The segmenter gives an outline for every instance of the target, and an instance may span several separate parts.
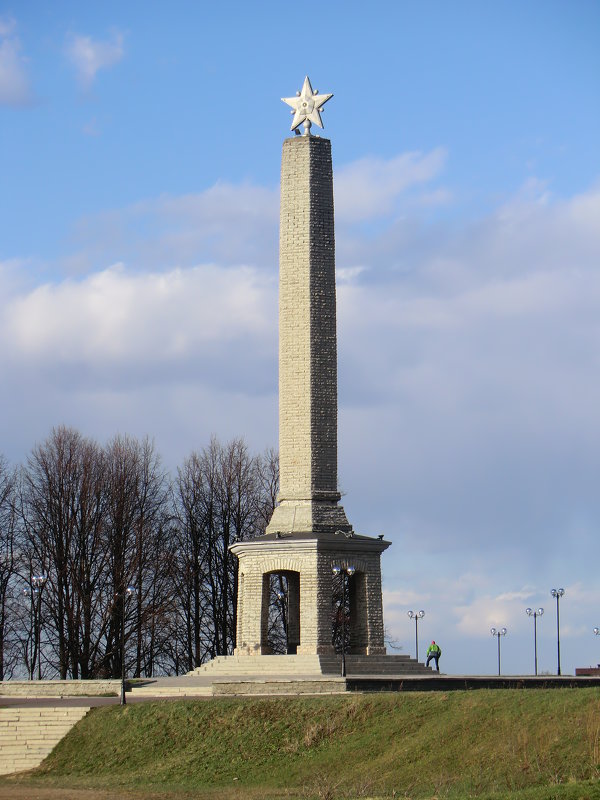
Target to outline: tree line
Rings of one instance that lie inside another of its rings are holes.
[[[35,446],[24,464],[13,470],[0,455],[0,680],[25,675],[33,677],[39,667],[44,677],[75,678],[120,677],[123,661],[129,676],[185,673],[215,656],[232,653],[235,643],[237,592],[237,561],[228,548],[235,540],[251,539],[263,533],[274,508],[278,484],[278,457],[272,449],[253,456],[241,438],[222,445],[214,436],[207,447],[190,455],[171,477],[164,468],[151,440],[118,435],[104,446],[68,427],[59,427],[41,444]]]

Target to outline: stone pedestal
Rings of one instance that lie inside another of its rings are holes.
[[[332,642],[332,569],[335,564],[344,568],[350,565],[356,570],[350,581],[350,653],[369,655],[385,653],[381,587],[380,556],[390,543],[382,540],[339,532],[335,534],[309,534],[267,535],[257,539],[232,545],[231,550],[239,558],[238,579],[238,618],[236,655],[268,655],[267,635],[269,603],[269,576],[283,573],[288,579],[288,624],[289,640],[298,654],[330,655],[334,652]]]

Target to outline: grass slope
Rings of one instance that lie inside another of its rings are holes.
[[[393,798],[518,796],[524,799],[600,797],[600,691],[596,689],[552,689],[390,694],[311,698],[243,699],[167,702],[95,709],[70,732],[38,771],[38,779],[57,785],[139,789],[143,787],[165,792],[165,797],[284,797],[317,798],[374,797]]]

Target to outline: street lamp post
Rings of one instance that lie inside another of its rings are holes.
[[[600,635],[600,628],[596,627],[593,630],[593,631],[596,636]]]
[[[121,688],[120,705],[126,705],[125,684],[125,631],[126,607],[127,599],[136,593],[135,587],[131,586],[127,586],[122,596],[122,609],[121,632]]]
[[[48,577],[42,573],[40,575],[31,575],[29,588],[23,590],[23,595],[29,597],[30,605],[30,621],[32,625],[32,646],[31,661],[29,671],[29,677],[32,681],[35,671],[35,660],[37,660],[37,679],[41,681],[41,634],[42,624],[41,607],[42,591]]]
[[[27,637],[25,648],[25,658],[28,669],[28,679],[32,681],[35,668],[33,661],[35,654],[35,646],[37,641],[36,634],[36,626],[34,616],[34,607],[33,592],[31,587],[22,590],[23,597],[27,598],[29,606],[29,622],[31,633],[31,638]]]
[[[284,630],[286,642],[286,655],[289,651],[289,641],[288,624],[287,601],[287,593],[280,590],[279,589],[276,593],[277,600],[279,601],[281,610]]]
[[[492,636],[497,637],[498,665],[498,675],[501,676],[501,658],[500,637],[507,635],[507,628],[505,627],[498,629],[492,627],[490,631]]]
[[[341,676],[346,678],[346,661],[345,657],[346,645],[346,629],[345,625],[346,615],[346,575],[349,579],[355,572],[355,567],[350,565],[343,567],[339,565],[332,565],[332,572],[334,576],[341,576],[342,580],[342,631]]]
[[[537,648],[537,618],[544,614],[544,609],[540,607],[536,610],[529,608],[526,609],[526,613],[533,618],[534,622],[534,652],[535,672],[536,677],[538,673]]]
[[[418,621],[426,615],[424,610],[419,611],[408,611],[408,616],[410,620],[414,619],[415,623],[415,641],[416,659],[418,662]]]
[[[559,605],[560,598],[563,596],[565,592],[564,588],[554,588],[551,590],[551,594],[556,600],[556,608],[557,630],[557,675],[561,676],[560,644],[560,628]]]
[[[41,680],[41,636],[42,622],[41,609],[42,591],[48,577],[42,573],[31,577],[32,591],[36,596],[36,623],[37,645],[38,667],[38,680]]]

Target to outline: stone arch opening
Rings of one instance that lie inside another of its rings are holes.
[[[296,654],[300,641],[300,573],[292,570],[280,570],[271,571],[263,574],[261,621],[261,654]]]

